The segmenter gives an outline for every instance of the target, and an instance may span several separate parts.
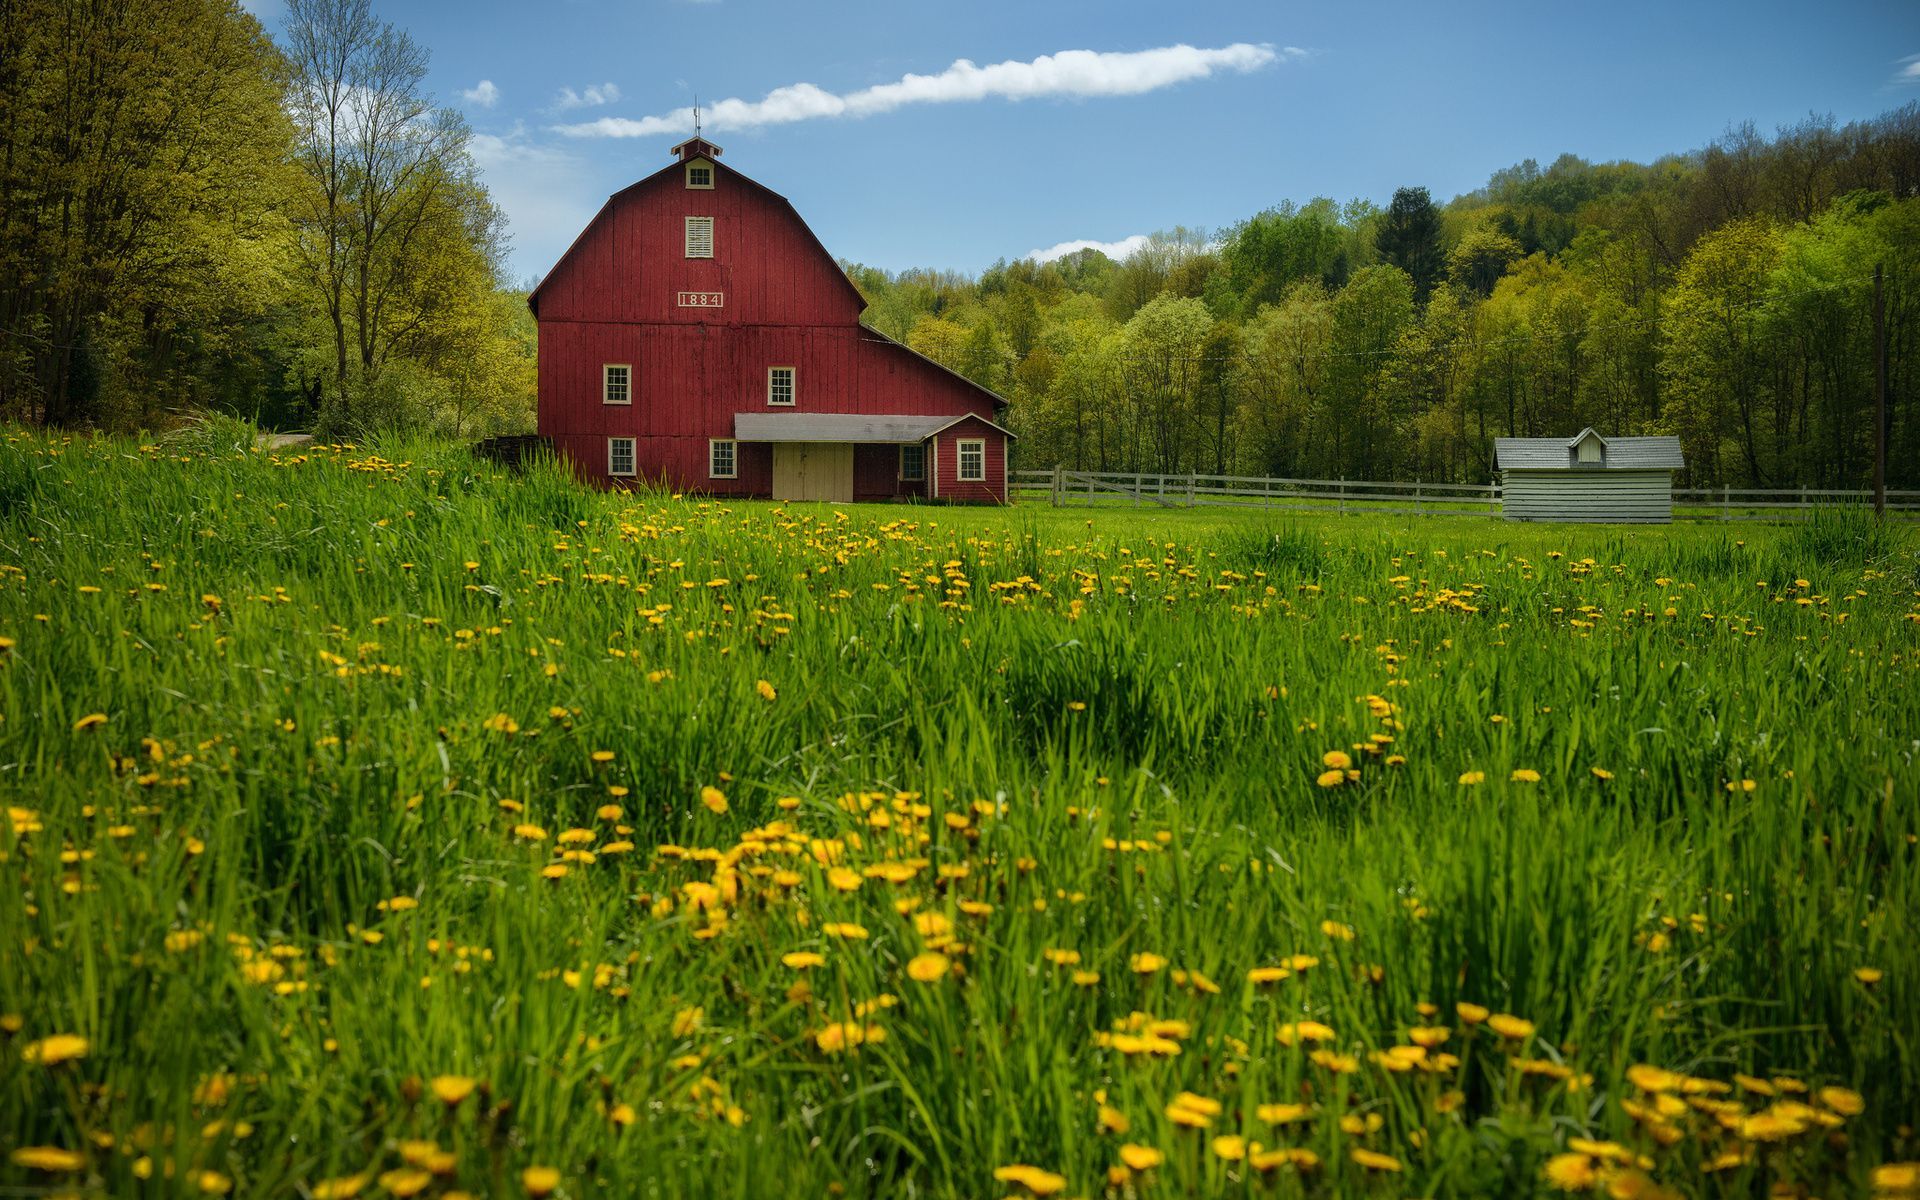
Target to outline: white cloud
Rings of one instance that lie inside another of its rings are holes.
[[[506,212],[513,240],[512,257],[517,269],[546,271],[594,214],[604,196],[586,162],[564,149],[534,141],[518,123],[504,135],[476,133],[469,143],[470,151],[495,202]]]
[[[1899,85],[1920,84],[1920,53],[1899,60],[1899,70],[1895,73],[1892,82]]]
[[[1054,261],[1076,252],[1088,249],[1096,250],[1113,260],[1120,261],[1146,246],[1150,240],[1147,235],[1136,234],[1119,240],[1110,242],[1082,239],[1062,242],[1047,248],[1030,251],[1026,258],[1042,264]]]
[[[616,84],[609,82],[586,87],[583,91],[576,92],[572,87],[562,87],[549,112],[561,112],[579,108],[603,106],[617,101],[621,94]]]
[[[482,79],[475,87],[462,90],[460,94],[466,100],[483,108],[492,108],[499,98],[501,90],[489,79]]]
[[[756,102],[732,97],[701,109],[705,129],[734,130],[823,118],[872,116],[909,105],[978,101],[991,97],[1018,100],[1052,96],[1094,97],[1135,95],[1228,71],[1248,73],[1279,61],[1307,57],[1307,51],[1291,47],[1237,43],[1212,50],[1181,45],[1134,52],[1065,51],[1028,61],[1008,61],[982,67],[962,58],[937,75],[908,74],[897,81],[839,95],[804,81],[775,89]],[[612,117],[555,127],[558,132],[577,137],[641,137],[689,133],[694,122],[691,106],[637,119]]]

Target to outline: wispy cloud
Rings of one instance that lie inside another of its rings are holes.
[[[1898,69],[1890,82],[1896,85],[1920,85],[1920,54],[1915,54],[1899,60]]]
[[[580,91],[567,87],[562,87],[549,111],[555,113],[582,108],[603,106],[618,101],[622,93],[617,85],[611,82],[589,86]]]
[[[482,79],[475,87],[459,92],[463,99],[482,108],[492,108],[500,97],[500,89],[489,79]]]
[[[544,270],[588,221],[604,195],[588,164],[563,147],[537,141],[520,122],[503,134],[476,133],[469,142],[470,151],[495,202],[508,214],[516,261]]]
[[[824,118],[873,116],[910,105],[973,102],[995,97],[1014,100],[1048,97],[1092,97],[1136,95],[1225,72],[1251,72],[1281,61],[1307,57],[1306,50],[1262,44],[1237,43],[1212,49],[1181,45],[1134,52],[1065,51],[1027,61],[1007,61],[982,67],[962,58],[935,75],[907,74],[897,81],[838,95],[806,82],[776,88],[757,102],[733,97],[702,108],[703,125],[710,130],[735,130]],[[694,121],[691,106],[639,118],[605,117],[593,121],[555,126],[557,131],[573,137],[642,137],[690,133]]]
[[[1051,262],[1082,250],[1095,250],[1116,261],[1124,259],[1147,245],[1150,239],[1147,235],[1136,234],[1119,240],[1110,242],[1082,239],[1062,242],[1047,248],[1030,251],[1026,257],[1038,263]]]

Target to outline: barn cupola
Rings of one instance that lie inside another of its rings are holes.
[[[717,159],[722,153],[722,148],[697,135],[673,146],[669,152],[683,162],[687,162],[697,158]]]

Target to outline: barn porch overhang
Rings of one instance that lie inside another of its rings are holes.
[[[740,412],[734,415],[734,438],[740,442],[785,443],[916,444],[967,420],[977,420],[1011,438],[1006,429],[973,413],[957,416],[882,416],[862,414],[832,414]]]

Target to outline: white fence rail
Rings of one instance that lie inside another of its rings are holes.
[[[1499,483],[1484,485],[1305,479],[1191,473],[1167,474],[1056,469],[1009,473],[1010,497],[1046,501],[1054,505],[1165,507],[1231,506],[1280,511],[1393,514],[1417,516],[1502,515]],[[1818,507],[1871,504],[1872,492],[1858,489],[1674,489],[1674,519],[1787,520],[1805,516]],[[1920,490],[1887,491],[1887,511],[1902,515],[1920,515]]]

